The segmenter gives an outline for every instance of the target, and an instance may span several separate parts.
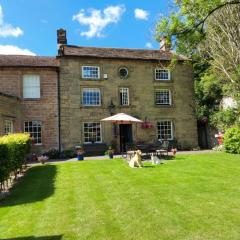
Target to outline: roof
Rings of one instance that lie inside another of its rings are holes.
[[[6,93],[0,92],[0,96],[6,97],[10,98],[19,99],[19,97],[12,95]]]
[[[58,60],[54,57],[48,57],[36,56],[18,55],[0,55],[0,67],[55,67],[55,68],[59,66]]]
[[[188,58],[183,56],[174,54],[172,51],[154,50],[137,49],[115,48],[106,48],[88,47],[84,47],[69,45],[62,45],[61,48],[60,56],[66,56],[85,57],[106,58],[126,59],[147,60],[164,60],[169,61],[174,57],[176,57],[178,61],[179,60],[188,60]]]

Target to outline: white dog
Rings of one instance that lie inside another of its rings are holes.
[[[155,155],[153,154],[151,154],[151,158],[152,164],[156,164],[157,165],[161,163],[160,159]]]
[[[137,150],[133,158],[132,157],[129,163],[129,166],[132,168],[136,167],[140,167],[141,168],[143,166],[142,161],[141,154],[143,153],[139,150]]]

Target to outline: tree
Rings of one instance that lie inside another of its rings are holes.
[[[197,103],[197,114],[199,118],[205,116],[209,117],[219,111],[219,106],[222,95],[232,96],[240,102],[240,26],[239,22],[240,16],[240,0],[211,0],[207,1],[203,0],[176,0],[174,10],[169,16],[161,18],[156,28],[156,37],[159,41],[163,36],[170,42],[177,53],[187,55],[193,59],[195,78],[195,88]]]

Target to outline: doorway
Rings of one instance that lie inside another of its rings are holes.
[[[198,122],[197,126],[198,128],[198,143],[200,148],[203,149],[209,149],[208,140],[208,128],[207,123],[206,123],[199,121]]]
[[[119,125],[120,139],[120,151],[122,152],[126,152],[127,148],[127,145],[132,143],[133,141],[132,128],[132,124],[121,124]]]

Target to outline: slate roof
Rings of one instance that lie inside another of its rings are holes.
[[[188,60],[188,58],[184,56],[179,55],[175,55],[172,51],[154,50],[137,49],[115,48],[105,48],[89,47],[85,47],[69,45],[62,45],[61,47],[60,56],[66,56],[83,57],[104,58],[109,58],[114,59],[112,58],[121,59],[126,59],[147,60],[163,60],[170,61],[174,56],[179,60]]]
[[[0,96],[11,98],[20,99],[19,97],[12,95],[1,92],[0,91]]]
[[[58,60],[54,57],[49,57],[35,56],[17,55],[0,55],[0,67],[52,67],[56,68],[60,66],[59,65]]]

